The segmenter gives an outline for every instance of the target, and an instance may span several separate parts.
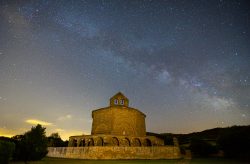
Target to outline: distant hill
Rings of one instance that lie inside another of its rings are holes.
[[[164,133],[156,134],[158,133],[147,132],[147,135],[151,136],[155,136],[164,139],[166,145],[167,144],[171,144],[171,138],[176,137],[178,138],[180,144],[185,144],[190,142],[191,138],[197,138],[201,139],[206,140],[216,141],[220,135],[229,131],[235,130],[237,131],[241,131],[248,130],[248,128],[250,133],[250,125],[246,126],[235,126],[223,128],[215,128],[206,130],[199,132],[195,132],[187,134],[178,134],[168,133]]]

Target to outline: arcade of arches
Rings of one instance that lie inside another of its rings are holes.
[[[70,137],[69,146],[70,147],[80,147],[99,146],[116,146],[135,147],[152,146],[163,145],[163,143],[157,138],[152,136],[146,137],[134,137],[114,136],[95,136],[90,135],[86,136],[74,136]]]

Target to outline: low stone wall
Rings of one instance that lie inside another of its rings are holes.
[[[113,147],[109,146],[105,147],[99,146],[95,146],[93,147],[49,147],[48,150],[49,151],[47,155],[49,157],[67,158],[84,159],[177,159],[181,158],[180,150],[179,147],[173,146],[169,146],[147,147]]]

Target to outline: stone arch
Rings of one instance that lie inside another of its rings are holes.
[[[73,147],[77,147],[77,140],[75,139],[73,139],[72,144]]]
[[[147,138],[145,140],[145,146],[152,146],[151,140]]]
[[[94,146],[94,142],[93,138],[89,138],[88,141],[88,146]]]
[[[134,141],[134,146],[141,146],[141,142],[139,138],[135,138]]]
[[[114,146],[119,146],[119,141],[117,137],[112,137],[111,141],[111,145]]]
[[[104,145],[103,138],[99,137],[95,139],[95,146],[103,146]]]
[[[84,147],[85,145],[85,139],[81,139],[80,142],[79,147]]]
[[[121,146],[130,146],[130,140],[126,137],[127,138],[123,138],[121,141]]]

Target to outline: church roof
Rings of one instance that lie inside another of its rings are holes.
[[[122,98],[128,100],[128,98],[121,92],[119,92],[115,94],[115,95],[110,98],[111,99],[115,98],[116,97],[124,97]]]

